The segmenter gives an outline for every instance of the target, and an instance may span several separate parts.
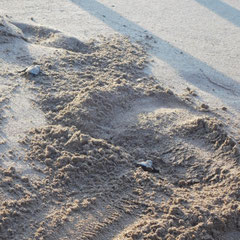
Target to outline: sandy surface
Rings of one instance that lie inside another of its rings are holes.
[[[33,2],[29,1],[5,1],[1,2],[0,19],[0,102],[1,106],[0,117],[1,124],[0,133],[0,239],[175,239],[240,240],[239,172],[239,114],[240,74],[238,66],[239,49],[240,4],[236,1],[174,1],[152,1],[146,5],[145,1],[99,1],[50,1]],[[148,172],[136,166],[138,162],[151,160],[159,173]],[[33,65],[39,65],[41,70],[37,77],[27,73],[25,69]]]

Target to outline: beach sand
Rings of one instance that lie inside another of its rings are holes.
[[[189,239],[218,240],[240,240],[240,222],[239,191],[240,169],[238,114],[236,107],[239,89],[224,85],[229,79],[216,81],[206,75],[206,65],[204,70],[200,69],[204,80],[198,87],[192,83],[178,86],[160,78],[160,70],[149,71],[151,65],[158,64],[154,52],[155,37],[147,34],[143,40],[136,40],[123,34],[104,34],[84,40],[45,25],[15,21],[11,17],[0,16],[0,43],[1,65],[0,74],[1,88],[0,105],[1,137],[0,148],[1,152],[0,165],[0,239],[94,239],[98,240],[113,239],[153,239],[180,240]],[[144,171],[136,163],[151,160],[154,166],[159,172]],[[26,72],[26,68],[34,65],[40,66],[40,73],[35,76]],[[206,81],[217,88],[211,96],[204,94]]]

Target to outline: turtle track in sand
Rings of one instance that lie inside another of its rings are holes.
[[[108,39],[104,38],[79,45],[77,50],[67,49],[65,45],[72,40],[65,37],[62,46],[51,44],[58,33],[46,28],[18,24],[26,38],[35,45],[54,47],[58,49],[56,56],[46,56],[36,63],[41,65],[41,74],[35,77],[30,77],[26,80],[38,94],[40,107],[48,120],[48,125],[32,129],[24,142],[30,147],[25,159],[31,163],[44,165],[37,170],[43,173],[44,178],[31,182],[28,177],[21,177],[13,168],[8,170],[0,169],[3,177],[1,183],[3,196],[10,192],[9,200],[1,204],[1,212],[4,217],[0,230],[5,238],[20,239],[158,239],[224,239],[224,234],[234,236],[238,230],[240,217],[238,204],[239,160],[238,143],[226,132],[226,126],[210,112],[201,112],[187,100],[160,86],[156,78],[148,76],[144,71],[147,63],[147,54],[141,46],[119,36],[114,36]],[[141,160],[152,160],[154,166],[160,170],[160,175],[147,172],[135,167],[135,163]]]
[[[0,16],[0,37],[1,65],[2,67],[0,72],[1,92],[1,110],[0,114],[1,120],[0,134],[1,140],[0,150],[1,158],[0,165],[5,169],[13,167],[17,169],[23,175],[31,175],[31,178],[35,176],[39,177],[37,172],[33,170],[29,164],[23,161],[26,148],[22,142],[23,139],[28,131],[33,127],[37,127],[46,124],[44,115],[34,104],[35,97],[33,93],[29,91],[22,78],[16,74],[20,64],[17,60],[23,58],[27,52],[26,48],[27,40],[22,31],[7,19]],[[27,56],[29,62],[32,56]]]
[[[46,124],[44,114],[34,105],[35,97],[33,93],[29,91],[28,87],[20,76],[18,76],[17,71],[20,67],[22,63],[18,63],[18,59],[23,59],[27,57],[28,61],[32,60],[30,55],[24,56],[27,52],[26,48],[27,42],[23,32],[6,18],[0,17],[0,43],[1,59],[0,59],[2,67],[0,72],[1,92],[1,124],[0,131],[1,143],[0,147],[1,159],[0,164],[4,169],[14,167],[23,175],[30,175],[33,177],[38,175],[29,164],[23,161],[26,148],[22,142],[23,139],[28,131],[33,127],[37,127]]]

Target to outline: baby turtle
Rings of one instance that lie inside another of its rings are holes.
[[[35,65],[31,66],[20,71],[18,72],[21,73],[23,74],[21,75],[30,75],[37,76],[40,72],[40,66],[38,65]]]
[[[141,167],[144,171],[146,171],[154,173],[159,173],[159,170],[153,167],[153,164],[151,160],[146,160],[148,161],[137,162],[136,165],[137,167]]]

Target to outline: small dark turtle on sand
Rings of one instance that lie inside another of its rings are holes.
[[[141,167],[144,171],[146,171],[154,173],[159,173],[159,170],[153,167],[153,164],[151,160],[146,160],[148,161],[137,162],[136,165],[137,167]]]

